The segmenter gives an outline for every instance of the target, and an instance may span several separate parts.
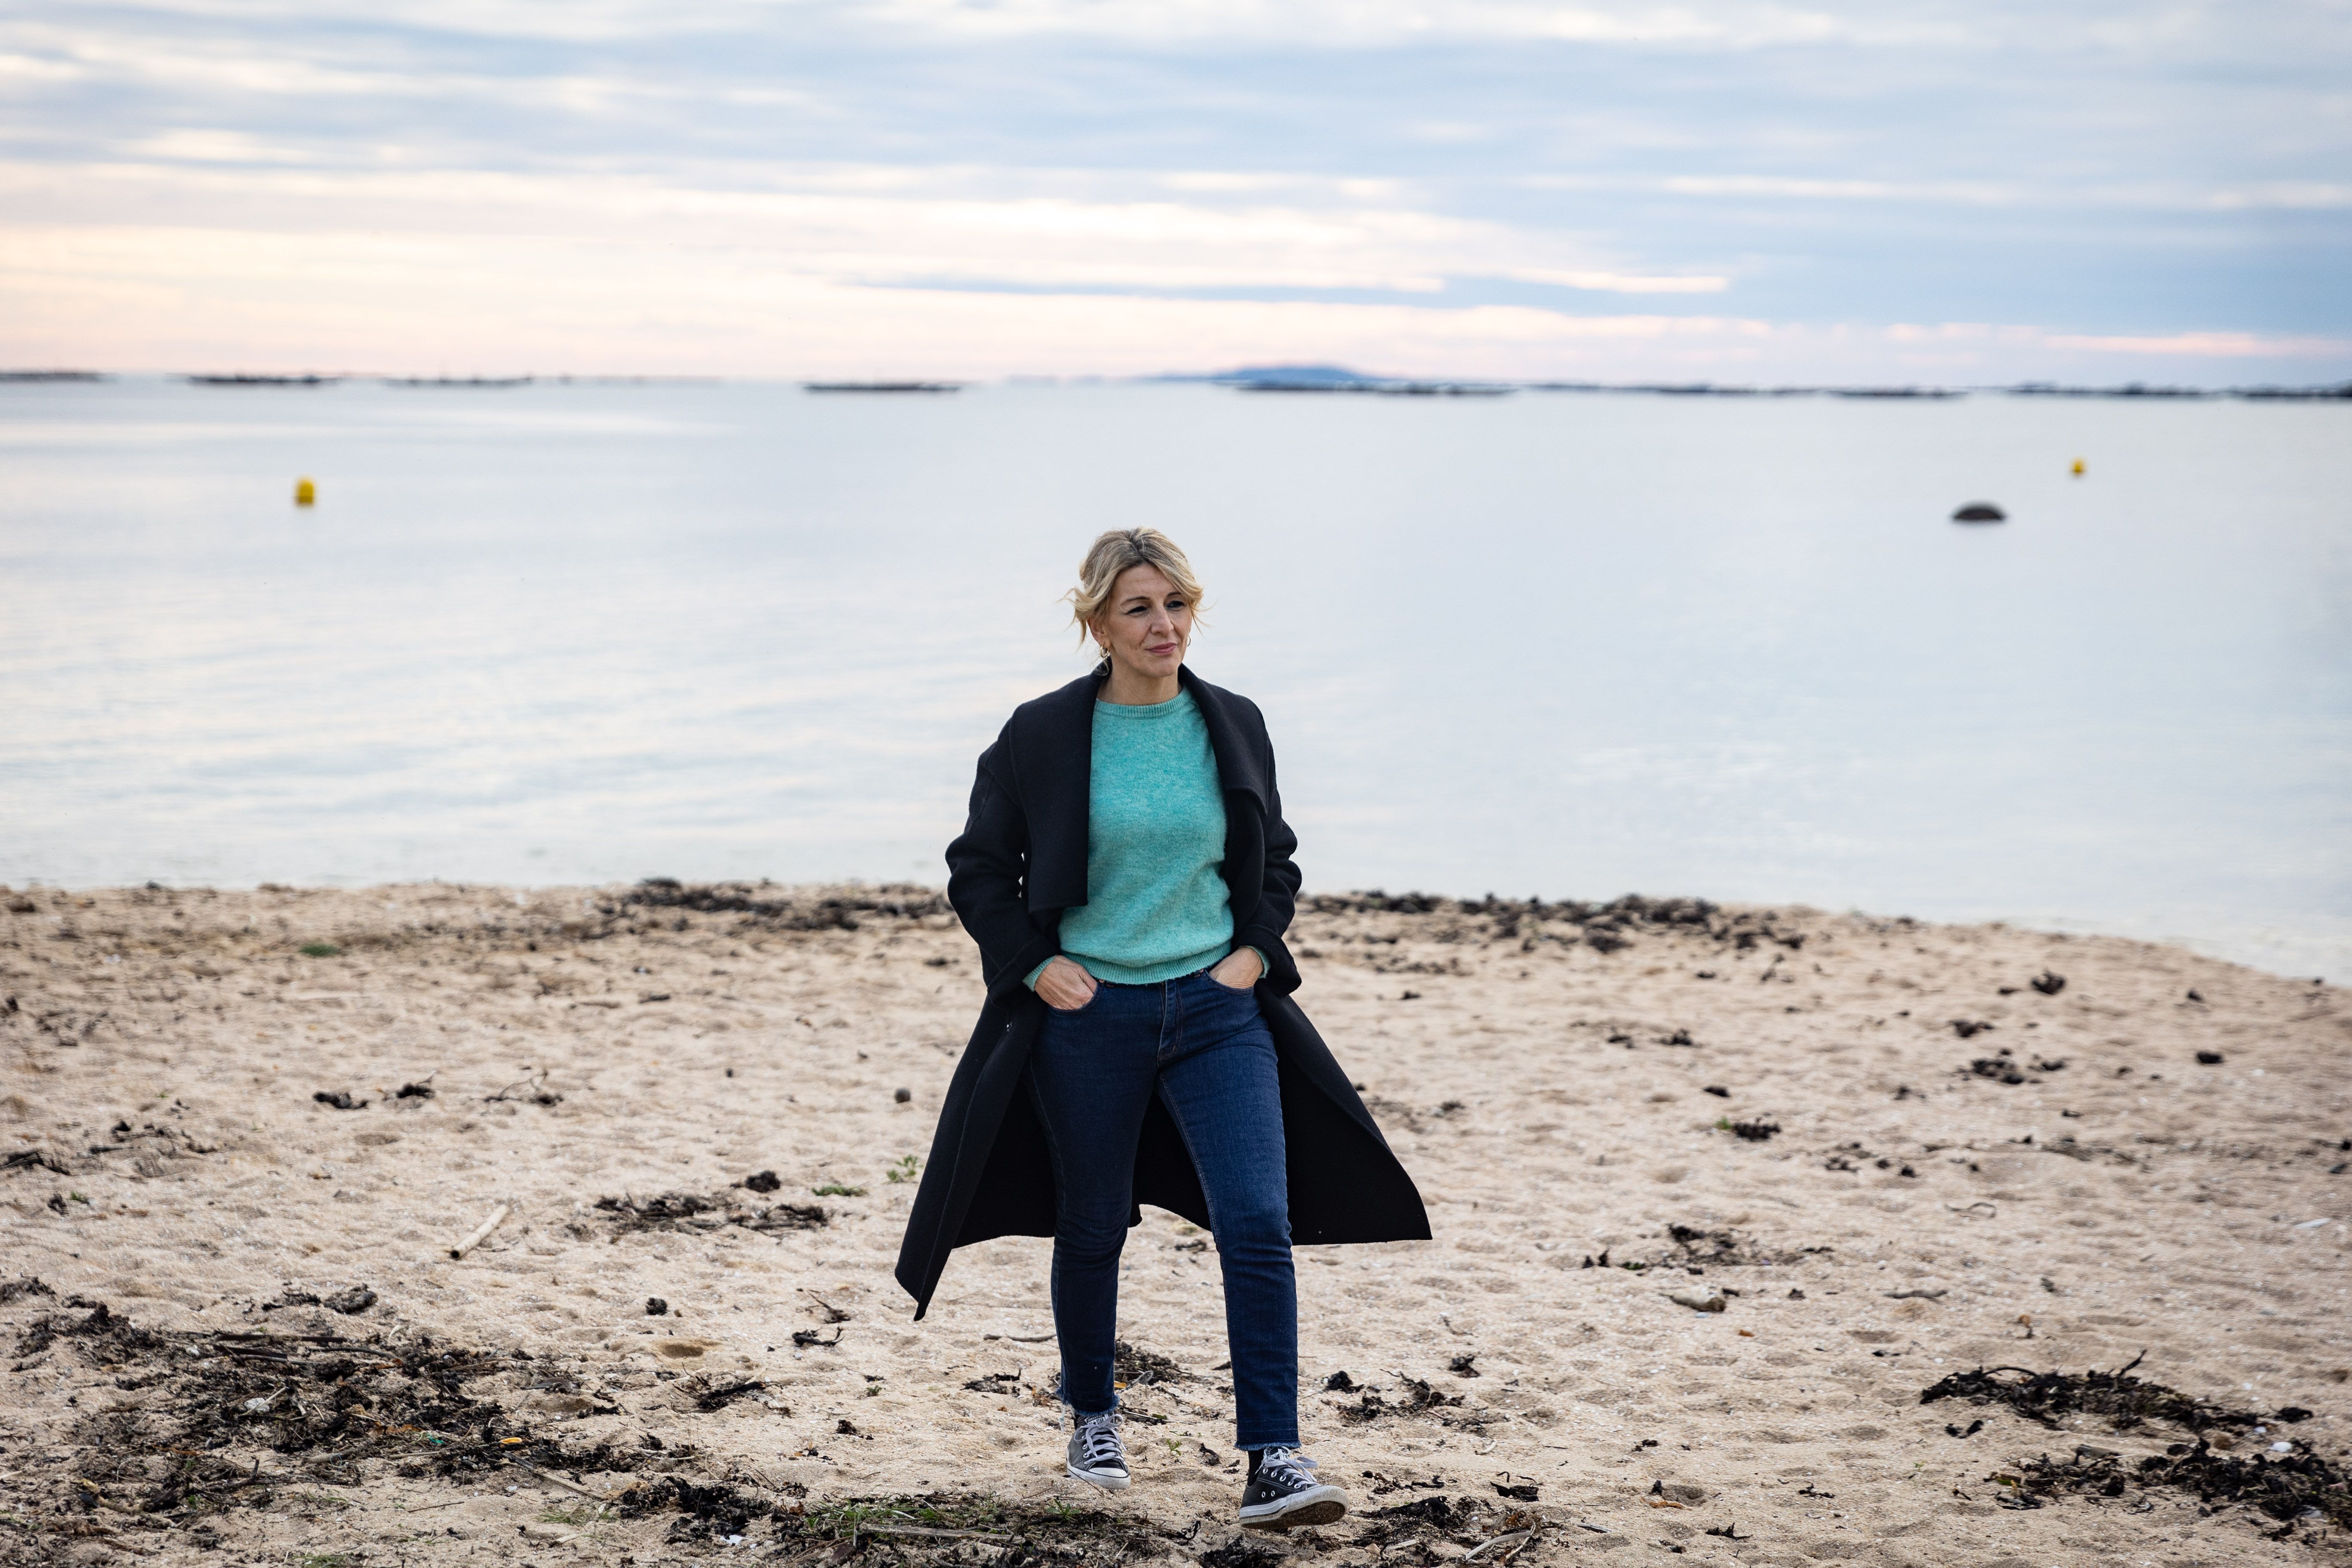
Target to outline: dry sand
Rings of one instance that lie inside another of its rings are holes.
[[[38,1279],[1,1307],[0,1558],[83,1563],[126,1552],[220,1563],[666,1562],[735,1551],[824,1561],[1159,1557],[1240,1568],[1216,1256],[1180,1220],[1150,1213],[1128,1249],[1123,1337],[1188,1373],[1129,1388],[1137,1485],[1110,1499],[1061,1478],[1043,1241],[1010,1239],[959,1253],[923,1324],[889,1278],[910,1184],[980,994],[971,944],[922,890],[740,889],[737,910],[628,905],[625,892],[429,886],[339,891],[139,890],[0,896],[3,1279]],[[1981,1365],[2136,1374],[2266,1422],[2216,1431],[2242,1458],[2289,1440],[2342,1466],[2352,1418],[2347,1323],[2348,1008],[2342,992],[2138,942],[1750,909],[1683,925],[1454,905],[1401,913],[1328,900],[1296,928],[1308,1007],[1423,1188],[1434,1242],[1301,1251],[1302,1385],[1309,1448],[1357,1500],[1348,1522],[1268,1549],[1331,1563],[1429,1564],[1541,1519],[1523,1560],[2173,1564],[2338,1560],[2352,1532],[2199,1501],[2160,1485],[2004,1509],[2021,1463],[2094,1445],[2137,1465],[2189,1433],[1919,1398],[1938,1379]],[[843,1547],[839,1500],[929,1492],[1003,1499],[1032,1543],[904,1534]],[[410,1366],[454,1348],[447,1407],[419,1425],[407,1372],[319,1363],[351,1349],[298,1335],[373,1336]],[[516,1468],[432,1471],[548,1447],[597,1456],[560,1473],[593,1494],[635,1489],[625,1517]],[[732,1202],[678,1228],[628,1229],[598,1199],[672,1193]],[[686,1482],[734,1488],[747,1540]],[[504,1413],[490,1432],[443,1429],[471,1399]],[[500,1204],[509,1217],[462,1261],[448,1249]],[[377,1300],[352,1316],[306,1303],[358,1285]],[[1718,1314],[1668,1295],[1737,1290]],[[794,1229],[782,1204],[821,1206],[825,1223]],[[163,1485],[180,1466],[200,1480],[193,1503]],[[1451,1401],[1412,1413],[1413,1379]],[[731,1186],[770,1170],[780,1192]]]

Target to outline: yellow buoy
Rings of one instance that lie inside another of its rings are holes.
[[[307,477],[298,478],[294,491],[295,503],[299,506],[307,507],[314,505],[316,498],[316,488],[312,479]]]
[[[2072,473],[2075,478],[2083,477],[2086,471],[2086,465],[2084,459],[2078,458],[2072,463]]]

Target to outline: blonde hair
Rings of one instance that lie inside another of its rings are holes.
[[[1158,570],[1191,603],[1197,622],[1202,605],[1202,589],[1181,549],[1163,534],[1149,527],[1108,531],[1096,538],[1081,563],[1078,584],[1067,595],[1082,641],[1091,633],[1093,622],[1108,606],[1120,574],[1132,567],[1147,565]]]

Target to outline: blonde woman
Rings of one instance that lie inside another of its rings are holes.
[[[1091,674],[1018,708],[980,761],[964,831],[948,848],[950,900],[981,952],[987,999],[947,1097],[896,1272],[924,1313],[953,1247],[1008,1234],[1054,1237],[1051,1284],[1072,1477],[1117,1491],[1130,1484],[1113,1382],[1118,1258],[1145,1202],[1208,1227],[1219,1251],[1235,1402],[1235,1446],[1249,1455],[1240,1522],[1276,1531],[1339,1520],[1348,1501],[1299,1452],[1295,1246],[1428,1237],[1423,1201],[1331,1054],[1292,998],[1301,977],[1284,942],[1300,879],[1276,790],[1273,749],[1257,707],[1185,668],[1202,595],[1185,554],[1155,530],[1107,531],[1088,550],[1070,600],[1100,662]]]

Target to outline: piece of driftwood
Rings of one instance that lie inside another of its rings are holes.
[[[602,1503],[611,1503],[614,1498],[563,1478],[515,1460],[514,1466],[537,1479]]]
[[[510,1205],[501,1202],[475,1231],[449,1249],[452,1259],[461,1259],[472,1249],[488,1237],[509,1213]]]
[[[1466,1563],[1475,1560],[1488,1552],[1498,1547],[1512,1546],[1526,1542],[1537,1532],[1529,1529],[1496,1536],[1482,1543],[1466,1553],[1461,1561]]]
[[[1010,1540],[1003,1532],[944,1529],[907,1525],[861,1523],[856,1527],[855,1533],[959,1540],[969,1539],[989,1539]]]

